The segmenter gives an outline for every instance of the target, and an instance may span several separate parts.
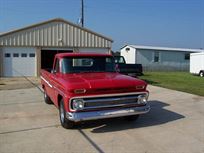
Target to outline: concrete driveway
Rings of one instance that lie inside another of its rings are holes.
[[[0,153],[28,153],[32,152],[41,153],[47,152],[52,153],[52,152],[87,153],[93,152],[128,153],[134,152],[141,153],[204,153],[204,97],[201,97],[189,94],[166,89],[157,87],[149,86],[150,94],[150,102],[152,109],[148,114],[141,116],[136,122],[129,122],[122,119],[113,119],[87,122],[79,126],[79,129],[69,130],[63,129],[60,125],[58,115],[58,111],[54,105],[46,105],[43,101],[43,96],[40,90],[35,87],[26,89],[6,90],[0,90]]]

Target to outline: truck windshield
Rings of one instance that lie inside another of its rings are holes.
[[[107,57],[103,56],[105,57],[67,57],[62,60],[62,73],[77,73],[100,72],[115,72],[115,66],[114,59],[111,57]]]

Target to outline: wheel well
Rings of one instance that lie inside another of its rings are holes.
[[[45,85],[43,83],[42,88],[45,89]]]
[[[57,98],[58,105],[59,107],[60,102],[63,98],[64,97],[59,94]]]

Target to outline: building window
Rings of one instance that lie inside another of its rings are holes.
[[[27,54],[26,53],[22,53],[21,56],[22,57],[27,57]]]
[[[4,57],[5,56],[7,58],[11,56],[10,53],[5,53]]]
[[[30,52],[29,57],[35,57],[35,53],[31,53]]]
[[[185,53],[185,55],[184,59],[186,60],[190,60],[190,53]]]
[[[129,51],[130,51],[130,48],[127,48],[124,50]]]
[[[160,62],[160,52],[159,51],[155,51],[154,54],[153,61],[156,62]]]
[[[19,57],[19,54],[17,53],[13,53],[13,57]]]

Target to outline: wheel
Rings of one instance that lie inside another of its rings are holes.
[[[74,127],[75,123],[74,122],[67,119],[66,117],[66,113],[64,107],[64,103],[63,98],[60,102],[59,109],[59,114],[60,120],[62,127],[67,128],[65,129],[70,129]]]
[[[204,77],[204,72],[202,71],[199,73],[200,77]]]
[[[47,94],[45,90],[44,92],[44,100],[46,104],[52,104],[52,102],[50,98]]]
[[[133,115],[129,116],[125,116],[124,119],[128,121],[134,121],[138,119],[139,117],[139,115]]]

